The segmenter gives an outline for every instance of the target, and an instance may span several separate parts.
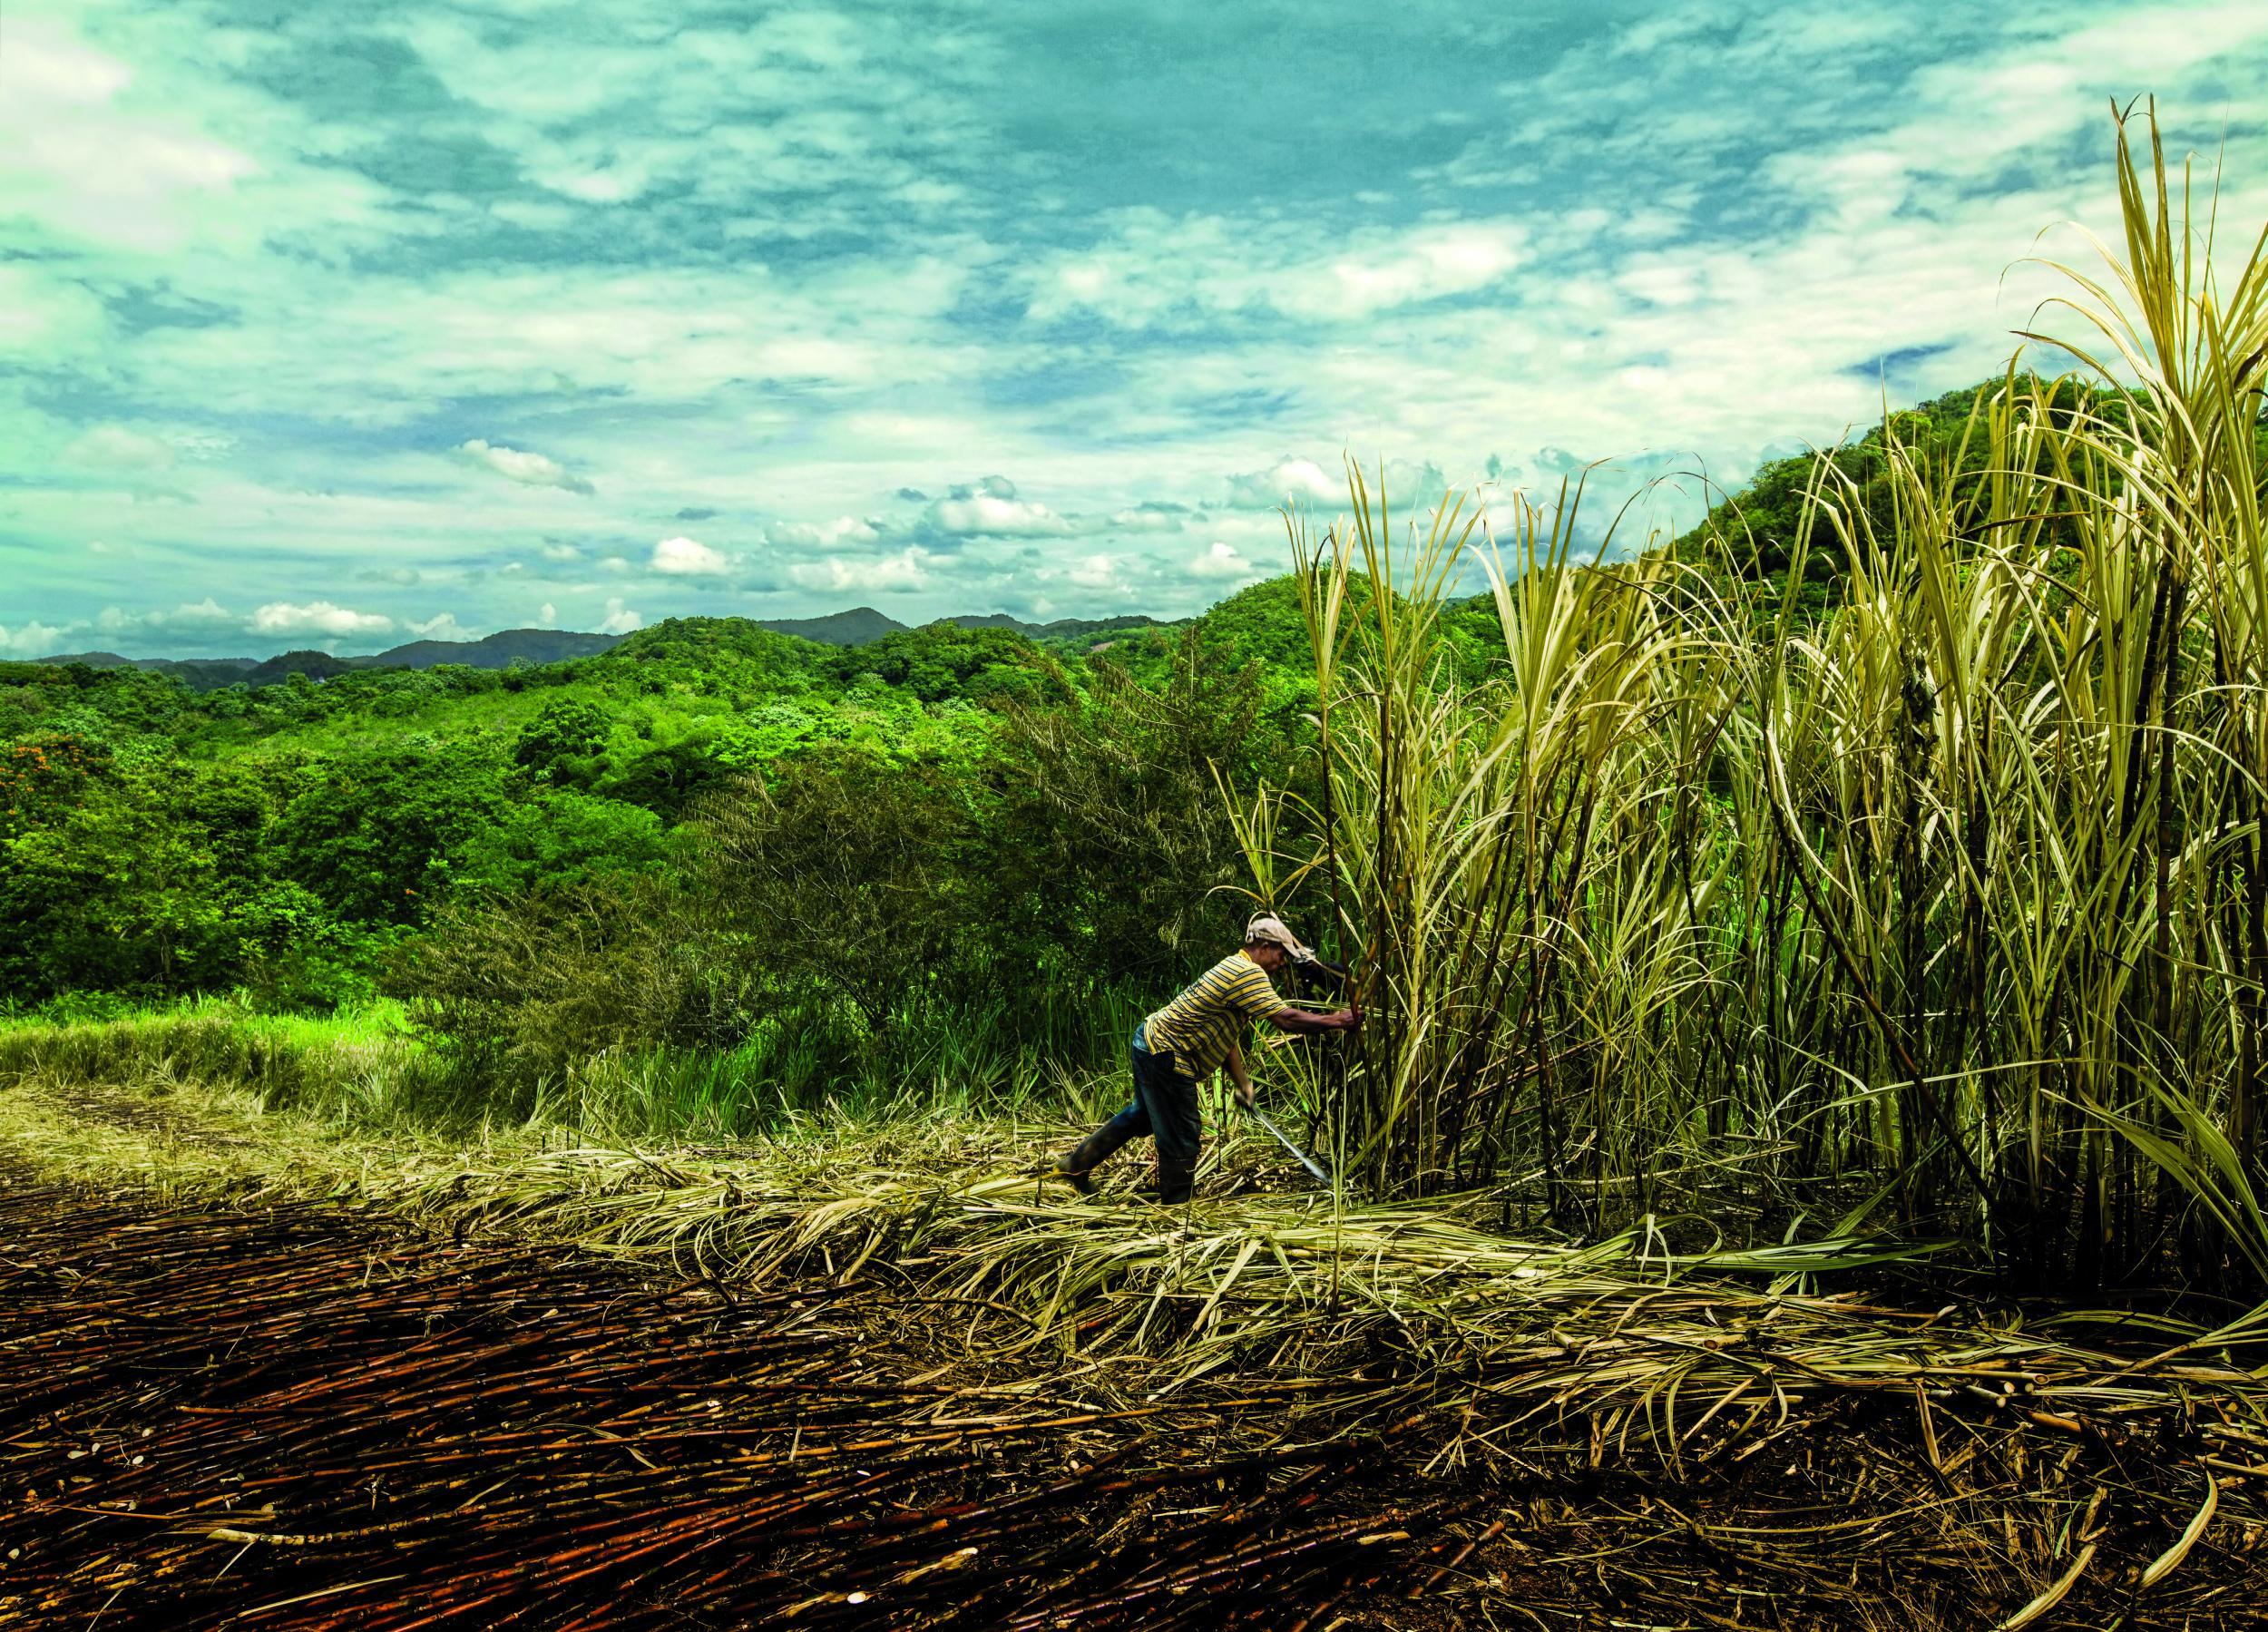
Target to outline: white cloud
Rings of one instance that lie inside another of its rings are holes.
[[[841,591],[915,591],[925,587],[929,581],[928,565],[934,557],[918,546],[911,546],[889,555],[865,560],[833,557],[822,562],[796,563],[787,570],[793,581],[808,588]]]
[[[1327,471],[1318,462],[1288,455],[1266,469],[1228,477],[1228,505],[1237,509],[1276,509],[1289,503],[1303,507],[1317,505],[1344,510],[1353,503],[1353,479],[1344,470]],[[1363,486],[1374,508],[1383,500],[1392,515],[1418,511],[1436,503],[1449,486],[1442,471],[1429,460],[1395,459],[1363,461],[1361,467]]]
[[[1087,556],[1074,566],[1065,576],[1071,584],[1082,588],[1101,591],[1123,591],[1125,586],[1119,572],[1117,558],[1107,552],[1097,552]]]
[[[640,269],[536,263],[419,276],[330,272],[317,265],[252,280],[230,271],[221,291],[263,304],[257,325],[161,328],[136,338],[135,372],[164,381],[185,397],[216,379],[263,408],[346,423],[407,425],[428,414],[436,396],[523,396],[585,408],[595,394],[641,407],[674,403],[711,410],[764,380],[825,396],[878,402],[897,392],[928,404],[997,366],[998,352],[952,337],[942,320],[960,298],[969,272],[943,259],[876,259],[865,263],[833,262],[806,281],[751,265],[722,272],[666,264]],[[610,492],[636,486],[640,472],[610,476]],[[594,434],[637,442],[612,425]],[[685,464],[689,450],[677,446],[666,457]]]
[[[594,485],[586,479],[572,474],[547,455],[492,444],[477,437],[458,445],[453,451],[476,464],[520,484],[552,487],[589,497],[595,493]]]
[[[175,449],[164,441],[113,424],[91,427],[65,447],[64,457],[72,464],[103,470],[132,473],[152,473],[171,468],[175,462]]]
[[[1029,311],[1036,319],[1053,320],[1081,309],[1129,327],[1188,326],[1262,309],[1315,324],[1354,322],[1445,298],[1476,295],[1503,281],[1529,259],[1527,229],[1508,220],[1479,220],[1367,230],[1351,246],[1286,230],[1280,220],[1195,214],[1173,218],[1150,207],[1117,211],[1114,230],[1099,247],[1043,259],[1029,275]]]
[[[730,562],[722,552],[689,537],[679,535],[659,541],[654,547],[650,564],[654,572],[671,576],[721,576],[729,570]]]
[[[236,631],[244,628],[244,620],[222,608],[210,594],[196,603],[182,602],[171,611],[131,613],[114,606],[103,608],[95,620],[97,627],[107,632],[133,633],[148,631],[200,632]]]
[[[1171,533],[1182,531],[1184,517],[1175,511],[1144,505],[1114,513],[1105,525],[1108,531],[1131,533]]]
[[[828,551],[870,547],[882,542],[885,536],[884,524],[877,519],[843,515],[826,523],[782,522],[768,523],[763,531],[766,542],[785,548]]]
[[[1909,96],[1889,105],[1910,112],[1904,122],[1822,151],[1794,149],[1778,155],[1765,168],[1770,180],[1811,192],[1847,220],[1887,216],[1914,200],[1934,216],[1951,194],[1997,176],[2013,161],[2082,140],[2105,127],[2104,92],[2144,86],[2157,89],[2170,112],[2176,106],[2169,93],[2187,76],[2221,66],[2234,78],[2238,54],[2268,44],[2268,14],[2253,0],[2178,0],[2171,5],[2122,6],[2090,23],[2073,15],[2048,38],[2017,37],[2001,54],[1960,54],[1918,71]],[[2108,181],[2107,164],[2094,179]]]
[[[423,639],[455,641],[469,639],[469,632],[460,627],[454,614],[446,611],[423,621],[405,620],[405,628]]]
[[[541,547],[540,553],[544,560],[558,563],[572,562],[581,559],[581,552],[575,545],[561,542],[549,542]]]
[[[84,626],[76,622],[61,626],[44,623],[34,620],[16,626],[12,630],[7,626],[0,626],[0,650],[28,658],[60,655],[55,649],[66,635]]]
[[[1104,533],[1173,533],[1182,529],[1184,518],[1175,505],[1144,503],[1108,512],[1060,513],[1042,503],[1021,497],[1013,482],[996,474],[952,487],[944,496],[928,503],[922,512],[915,536],[957,539],[1018,539],[1068,538]],[[794,538],[811,542],[882,542],[887,524],[875,518],[855,524],[846,516],[824,534],[812,530],[790,531],[796,524],[775,526],[770,535],[777,540]]]
[[[1330,503],[1344,498],[1346,485],[1314,461],[1286,455],[1266,469],[1228,477],[1229,503],[1235,507],[1262,509],[1276,507],[1289,502]]]
[[[1274,298],[1284,309],[1302,315],[1343,320],[1358,319],[1387,308],[1481,290],[1497,282],[1522,263],[1525,232],[1510,222],[1471,222],[1421,230],[1353,254],[1338,257],[1321,269],[1298,269],[1289,273]]]
[[[554,231],[571,225],[577,213],[572,207],[553,202],[503,200],[489,204],[489,213],[500,220],[540,230]]]
[[[108,335],[110,321],[101,301],[85,287],[54,269],[27,262],[0,263],[0,348],[28,348],[36,343],[46,356],[75,357],[89,356]]]
[[[187,431],[169,435],[167,442],[180,455],[194,461],[204,462],[217,459],[237,445],[237,438],[228,434],[210,431]]]
[[[1412,517],[1429,511],[1442,500],[1450,484],[1441,468],[1430,460],[1387,459],[1368,461],[1364,466],[1364,484],[1374,507],[1383,499],[1392,517]]]
[[[0,61],[0,142],[10,157],[0,180],[0,215],[27,214],[73,236],[149,252],[172,249],[189,234],[198,209],[197,195],[225,193],[261,168],[248,153],[173,120],[161,120],[113,104],[138,76],[132,66],[34,20],[11,19]]]
[[[1054,513],[1045,504],[980,492],[963,497],[951,497],[933,502],[924,513],[925,520],[939,532],[950,535],[1012,537],[1066,536],[1091,529],[1089,523]]]
[[[236,627],[240,621],[219,605],[209,594],[199,602],[180,604],[166,621],[169,627],[179,629],[198,628],[218,630]]]
[[[541,604],[537,611],[536,616],[539,625],[549,627],[555,623],[557,617],[555,604],[547,601]]]
[[[316,634],[342,637],[384,634],[392,631],[395,621],[382,614],[358,612],[322,599],[301,605],[276,601],[260,606],[251,615],[248,629],[256,633],[289,636]]]
[[[523,172],[563,197],[627,206],[662,185],[689,190],[733,226],[767,234],[837,227],[852,200],[879,193],[923,222],[961,199],[961,189],[933,161],[939,149],[965,147],[970,113],[961,96],[992,56],[981,30],[943,37],[883,8],[852,16],[824,9],[765,8],[725,25],[689,16],[662,28],[618,22],[594,38],[581,29],[498,30],[436,10],[414,14],[396,29],[455,99],[478,110],[484,137],[514,155]],[[776,208],[775,195],[793,195],[792,207]]]
[[[1194,575],[1204,578],[1227,580],[1255,580],[1262,576],[1241,554],[1235,546],[1224,541],[1217,541],[1189,562],[1188,571]]]
[[[597,632],[611,634],[625,634],[641,627],[645,621],[640,613],[626,607],[620,597],[609,597],[606,602],[606,614],[599,624]]]

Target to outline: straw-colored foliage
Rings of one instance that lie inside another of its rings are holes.
[[[407,1130],[358,1134],[285,1109],[259,1113],[222,1052],[152,1060],[118,1038],[130,1081],[54,1075],[64,1049],[94,1050],[97,1039],[30,1039],[0,1079],[0,1130],[15,1161],[114,1190],[122,1178],[166,1180],[179,1206],[220,1197],[245,1212],[318,1196],[446,1241],[549,1241],[710,1287],[728,1305],[881,1295],[925,1376],[987,1377],[1133,1414],[1267,1400],[1295,1443],[1392,1445],[1429,1491],[1534,1491],[1499,1512],[1537,1559],[1588,1571],[1595,1545],[1618,1547],[1617,1590],[1672,1598],[1683,1553],[1723,1549],[1793,1595],[1792,1624],[1929,1625],[1950,1590],[2017,1611],[2058,1591],[2099,1603],[2123,1574],[2156,1568],[2152,1626],[2223,1603],[2261,1530],[2256,1483],[2268,1463],[2267,1318],[2204,1325],[2126,1312],[2020,1317],[1965,1304],[1936,1312],[1831,1287],[1911,1266],[1912,1248],[1850,1237],[1759,1250],[1678,1252],[1649,1227],[1586,1246],[1506,1235],[1493,1194],[1361,1205],[1307,1190],[1275,1148],[1233,1130],[1213,1145],[1200,1187],[1217,1199],[1169,1212],[1134,1200],[1139,1171],[1113,1172],[1108,1195],[1085,1201],[1051,1179],[1044,1158],[1067,1130],[976,1118],[808,1119],[767,1139],[703,1147],[550,1148],[541,1126],[447,1149]],[[1910,1603],[1858,1582],[1899,1580],[1919,1549],[1933,1561]],[[1755,1504],[1758,1479],[1785,1496]]]
[[[1800,574],[1766,585],[1738,571],[1745,542],[1722,537],[1716,561],[1659,549],[1623,562],[1577,545],[1579,483],[1541,508],[1519,495],[1451,500],[1420,530],[1390,516],[1354,470],[1349,516],[1318,534],[1293,518],[1315,661],[1326,788],[1315,809],[1261,790],[1242,826],[1259,894],[1335,923],[1334,946],[1359,958],[1369,1019],[1354,1048],[1320,1055],[1315,1090],[1344,1174],[1374,1194],[1422,1196],[1535,1176],[1561,1216],[1598,1222],[1702,1204],[1693,1176],[1730,1178],[1820,1225],[1872,1192],[1905,1230],[1980,1242],[2012,1269],[2097,1283],[2175,1268],[2224,1288],[2268,1282],[2261,1114],[2268,880],[2260,819],[2268,777],[2268,570],[2258,438],[2268,335],[2268,255],[2217,261],[2210,210],[2152,150],[2138,162],[2119,126],[2126,240],[2043,311],[2070,372],[2046,379],[2014,363],[1950,456],[1915,454],[1888,427],[1889,514],[1821,460],[1807,506],[1841,542],[1848,590],[1822,621],[1804,614]],[[1493,586],[1504,650],[1491,678],[1459,685],[1442,614],[1471,568]]]
[[[2268,1273],[2261,1076],[2268,950],[2268,568],[2258,436],[2268,339],[2268,254],[2216,269],[2205,216],[2126,149],[2126,243],[2066,302],[2072,376],[2010,371],[1944,461],[1886,442],[1895,497],[1885,518],[1823,462],[1809,504],[1843,542],[1848,593],[1813,621],[1795,581],[1774,584],[1671,551],[1609,563],[1578,548],[1579,485],[1542,508],[1516,496],[1452,502],[1405,542],[1356,472],[1348,519],[1318,533],[1293,525],[1315,660],[1316,795],[1246,790],[1237,825],[1260,899],[1294,907],[1356,966],[1361,1029],[1269,1057],[1306,1097],[1340,1185],[1309,1192],[1256,1140],[1217,1139],[1192,1208],[1080,1198],[1047,1177],[1067,1129],[938,1115],[876,1123],[782,1114],[777,1138],[699,1148],[543,1148],[543,1127],[448,1153],[404,1133],[271,1149],[249,1110],[200,1113],[200,1079],[227,1080],[279,1122],[413,1109],[415,1051],[391,1036],[307,1049],[219,1027],[28,1030],[0,1046],[0,1138],[37,1163],[73,1119],[112,1125],[63,1155],[103,1176],[160,1171],[191,1147],[205,1187],[254,1200],[322,1193],[448,1231],[543,1237],[700,1278],[719,1294],[885,1285],[948,1365],[1000,1363],[1120,1401],[1193,1398],[1251,1371],[1316,1434],[1409,1434],[1425,1468],[1512,1481],[1642,1470],[1635,1553],[1670,1536],[1831,1597],[1864,1553],[1888,1579],[1921,1549],[1973,1580],[2005,1627],[2041,1623],[2068,1598],[2221,1615],[2260,1535],[2268,1447],[2268,1307],[2241,1313]],[[2183,1272],[2205,1292],[2189,1314],[1916,1308],[1879,1287],[1983,1247],[2026,1285]],[[1461,681],[1443,616],[1470,564],[1493,587],[1503,661],[1480,683]],[[1814,1478],[1821,1504],[1709,1528],[1677,1510],[1680,1489]],[[1745,1236],[1716,1246],[1704,1217],[1737,1197]],[[129,1080],[165,1112],[71,1096]],[[1540,1199],[1562,1227],[1518,1239],[1511,1214]]]
[[[1817,1389],[1903,1392],[2002,1369],[2023,1382],[2028,1406],[2081,1416],[2155,1407],[2173,1384],[2230,1396],[2255,1431],[2268,1431],[2268,1404],[2243,1358],[2268,1345],[2268,1310],[2207,1330],[2173,1319],[2077,1314],[2035,1324],[1901,1313],[1819,1288],[1822,1277],[1903,1255],[1860,1241],[1680,1255],[1646,1228],[1588,1246],[1515,1240],[1439,1201],[1341,1206],[1323,1193],[1257,1193],[1184,1211],[1081,1199],[1034,1175],[1030,1152],[1051,1130],[951,1122],[897,1125],[861,1138],[838,1129],[750,1152],[563,1150],[425,1178],[390,1197],[394,1205],[455,1234],[506,1230],[646,1261],[729,1286],[875,1274],[968,1311],[991,1355],[1141,1359],[1145,1386],[1162,1393],[1228,1367],[1343,1378],[1366,1356],[1381,1362],[1379,1411],[1486,1396],[1491,1420],[1549,1424],[1604,1414],[1626,1450],[1637,1442],[1674,1462],[1697,1407],[1762,1383],[1778,1406]],[[2083,1340],[2104,1323],[2154,1345],[2115,1359]],[[1248,1141],[1216,1154],[1216,1184],[1263,1158]]]

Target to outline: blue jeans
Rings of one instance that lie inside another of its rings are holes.
[[[1169,1051],[1150,1051],[1139,1027],[1129,1050],[1134,1097],[1130,1103],[1090,1136],[1077,1153],[1086,1171],[1131,1138],[1147,1136],[1154,1138],[1158,1151],[1160,1203],[1174,1205],[1189,1199],[1201,1143],[1202,1121],[1196,1081],[1179,1071],[1176,1056]]]

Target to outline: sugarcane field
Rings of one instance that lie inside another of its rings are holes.
[[[2241,1632],[2268,1628],[2268,15],[2248,6],[1686,6],[1134,7],[427,5],[34,4],[0,23],[0,400],[15,435],[0,476],[0,1627],[32,1631],[1255,1627],[1287,1632]]]

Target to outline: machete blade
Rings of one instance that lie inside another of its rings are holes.
[[[1256,1104],[1246,1107],[1266,1130],[1280,1144],[1318,1181],[1327,1185],[1331,1178],[1325,1168],[1294,1144]]]

